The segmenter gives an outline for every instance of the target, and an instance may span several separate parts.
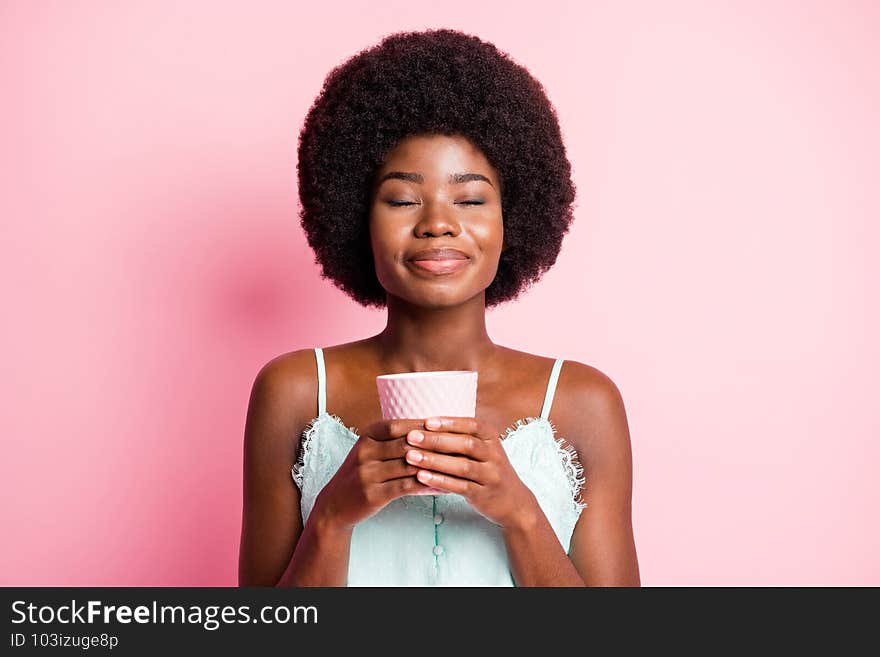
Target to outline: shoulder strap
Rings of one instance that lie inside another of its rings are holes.
[[[543,406],[541,413],[541,418],[548,419],[560,371],[564,359],[558,358],[554,363],[548,383]]]
[[[318,379],[318,415],[321,416],[325,414],[326,410],[326,380],[325,365],[323,356],[323,352],[321,348],[314,348],[317,363]]]

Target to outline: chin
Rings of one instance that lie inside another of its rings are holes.
[[[454,290],[450,290],[446,292],[434,291],[428,294],[409,293],[400,297],[410,304],[420,307],[431,309],[438,309],[452,307],[464,304],[481,295],[485,290],[480,290],[476,292],[470,291]]]
[[[409,303],[419,307],[433,309],[437,309],[456,306],[466,302],[466,298],[454,295],[439,295],[421,296],[413,295],[404,299]]]

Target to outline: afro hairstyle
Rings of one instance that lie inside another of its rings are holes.
[[[449,29],[433,29],[420,32],[400,32],[385,37],[379,44],[361,51],[330,71],[306,117],[299,136],[297,169],[301,224],[324,277],[363,306],[386,307],[386,292],[376,276],[369,234],[369,215],[374,177],[390,150],[405,137],[425,134],[462,135],[479,148],[500,175],[503,225],[506,248],[502,251],[496,276],[485,292],[487,308],[516,298],[554,264],[573,217],[575,190],[556,112],[539,81],[495,46],[477,37]]]

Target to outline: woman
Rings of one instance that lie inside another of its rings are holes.
[[[575,192],[556,115],[539,82],[493,45],[451,29],[392,35],[333,70],[307,116],[300,138],[298,167],[302,225],[324,276],[361,305],[388,308],[383,332],[352,343],[285,353],[263,366],[253,385],[245,431],[244,502],[239,574],[241,585],[314,586],[398,585],[523,586],[638,586],[640,582],[631,521],[632,455],[624,405],[616,385],[597,369],[579,362],[524,353],[493,343],[486,330],[485,309],[515,298],[554,264],[571,220]],[[479,374],[477,417],[382,421],[375,378],[384,373],[475,369]]]

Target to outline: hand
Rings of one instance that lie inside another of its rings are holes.
[[[509,460],[496,427],[474,418],[460,417],[442,417],[425,420],[424,428],[409,430],[406,441],[414,448],[407,451],[405,457],[408,463],[418,467],[417,479],[424,484],[465,497],[478,512],[492,522],[503,527],[512,526],[520,522],[524,515],[534,512],[537,502],[531,491],[519,478]],[[440,424],[429,423],[436,419]]]
[[[405,442],[408,431],[423,426],[423,420],[415,419],[381,420],[370,425],[360,436],[335,474],[318,495],[315,504],[315,509],[321,517],[329,519],[333,526],[349,530],[358,523],[375,514],[393,500],[404,495],[427,494],[441,492],[419,482],[415,477],[418,468],[405,462],[405,453],[413,448]]]

